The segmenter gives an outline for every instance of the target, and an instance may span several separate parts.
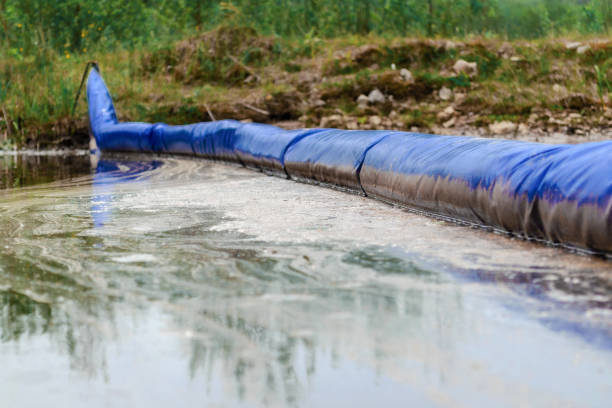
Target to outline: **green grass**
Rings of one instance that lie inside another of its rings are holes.
[[[581,55],[566,49],[563,41],[556,39],[508,42],[496,39],[472,38],[464,41],[454,40],[455,46],[446,47],[447,40],[416,38],[406,39],[372,35],[322,39],[308,36],[298,40],[259,35],[254,31],[225,27],[181,40],[138,48],[88,52],[74,55],[43,51],[27,57],[4,54],[0,60],[0,149],[15,145],[34,145],[59,139],[75,131],[81,135],[87,133],[87,112],[84,97],[71,117],[71,108],[86,61],[97,60],[114,99],[121,120],[163,122],[174,124],[209,120],[208,109],[212,110],[217,118],[232,118],[274,122],[280,118],[295,119],[304,115],[308,116],[306,123],[318,123],[321,117],[340,110],[346,114],[360,116],[355,103],[356,97],[377,87],[388,95],[393,95],[398,106],[383,105],[376,114],[386,115],[392,110],[398,110],[406,127],[428,128],[437,123],[436,112],[448,106],[433,96],[443,85],[466,95],[462,101],[456,103],[463,112],[484,115],[476,124],[505,119],[520,121],[537,109],[572,109],[594,116],[610,101],[612,71],[612,41],[589,38],[578,39],[591,44],[591,50]],[[460,58],[478,63],[479,75],[473,78],[452,72],[453,63]],[[413,84],[405,85],[390,65],[411,70],[416,80]],[[270,117],[261,116],[239,104],[244,101],[261,109],[271,111]],[[322,108],[307,104],[320,97],[327,103]],[[551,90],[554,83],[564,88],[563,94],[556,94]],[[582,96],[587,105],[580,107],[575,95]],[[296,106],[282,107],[294,101]],[[310,75],[317,79],[303,80]]]

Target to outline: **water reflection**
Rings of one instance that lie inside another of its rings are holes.
[[[162,166],[162,161],[135,161],[121,160],[123,161],[101,159],[97,156],[93,156],[92,161],[95,165],[95,174],[93,178],[93,192],[91,212],[95,227],[102,227],[111,216],[109,212],[110,204],[113,199],[113,190],[117,184],[137,181],[142,182],[148,177],[150,172]]]
[[[337,406],[408,405],[427,406],[554,405],[578,403],[597,407],[610,400],[611,350],[567,330],[550,331],[546,322],[561,322],[583,333],[598,333],[599,339],[610,339],[610,291],[607,263],[560,253],[574,260],[573,267],[546,258],[553,250],[535,247],[528,253],[503,241],[512,261],[489,255],[497,250],[488,238],[445,224],[426,226],[438,234],[427,238],[421,219],[347,195],[274,179],[240,169],[192,160],[139,161],[119,159],[100,161],[89,185],[80,181],[71,188],[18,191],[0,203],[0,353],[5,363],[0,371],[0,403],[11,403],[11,389],[36,402],[33,390],[42,391],[50,404],[82,405],[79,392],[98,390],[110,398],[88,397],[89,406],[122,405],[134,398],[153,407],[179,401],[181,405],[264,406]],[[46,380],[19,380],[19,372],[42,368]],[[467,250],[454,246],[462,233],[477,244]],[[67,356],[69,369],[51,363],[54,355]],[[397,231],[388,213],[402,219]],[[281,239],[266,236],[284,228]],[[67,388],[67,371],[75,378]],[[352,235],[343,232],[352,223]]]
[[[91,172],[89,156],[83,152],[78,152],[79,154],[40,154],[17,155],[13,154],[3,154],[0,150],[0,190],[10,189],[51,182],[55,180],[63,180],[70,179],[88,174]]]

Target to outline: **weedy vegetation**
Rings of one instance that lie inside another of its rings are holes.
[[[295,126],[326,125],[353,128],[385,128],[430,130],[462,124],[478,127],[505,120],[548,129],[580,130],[580,126],[609,128],[612,63],[612,0],[309,0],[215,1],[176,0],[92,1],[0,0],[0,148],[52,145],[61,146],[82,145],[87,139],[86,104],[81,103],[73,117],[72,104],[86,61],[97,60],[117,103],[122,120],[180,123],[226,118],[267,122],[293,121]],[[385,96],[384,104],[357,105],[357,98],[378,88]],[[478,65],[477,73],[456,72],[452,67],[459,59]],[[413,79],[405,80],[398,72],[403,68],[409,70]],[[440,98],[441,89],[450,89],[450,98]]]

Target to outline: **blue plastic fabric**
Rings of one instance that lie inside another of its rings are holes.
[[[88,90],[90,125],[98,146],[103,151],[149,152],[192,155],[218,160],[238,162],[244,165],[350,189],[439,215],[505,230],[529,237],[612,253],[612,141],[574,145],[551,145],[501,140],[429,135],[401,132],[377,131],[348,131],[329,129],[284,130],[274,126],[239,122],[228,120],[180,126],[139,123],[118,123],[111,97],[99,73],[95,70],[89,75]]]
[[[299,178],[310,179],[343,187],[360,190],[359,172],[366,154],[370,148],[379,142],[389,134],[388,132],[372,131],[347,131],[331,129],[313,134],[296,142],[287,149],[285,160],[286,170],[290,176]]]
[[[362,166],[361,179],[363,188],[368,194],[442,215],[512,231],[526,236],[542,238],[549,241],[612,251],[612,141],[574,145],[552,145],[488,139],[397,133],[384,139],[369,151]]]
[[[578,205],[593,204],[603,208],[610,204],[612,193],[612,141],[589,143],[578,145],[551,145],[503,140],[397,133],[386,138],[370,150],[363,164],[364,168],[409,175],[425,175],[437,178],[463,182],[472,189],[492,189],[496,183],[508,184],[508,189],[516,196],[524,196],[531,200],[537,197],[553,204],[564,201],[573,201]]]
[[[288,148],[306,137],[322,131],[324,129],[312,129],[292,130],[288,131],[274,126],[259,124],[243,124],[237,131],[237,136],[235,148],[242,163],[249,166],[271,170],[285,171],[285,157]]]

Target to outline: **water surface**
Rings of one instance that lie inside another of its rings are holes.
[[[421,216],[359,196],[271,177],[238,167],[197,160],[112,155],[90,169],[80,160],[74,173],[57,173],[55,182],[0,190],[0,406],[37,407],[41,405],[72,407],[170,406],[274,407],[467,406],[580,406],[607,407],[612,399],[612,284],[610,262]]]

